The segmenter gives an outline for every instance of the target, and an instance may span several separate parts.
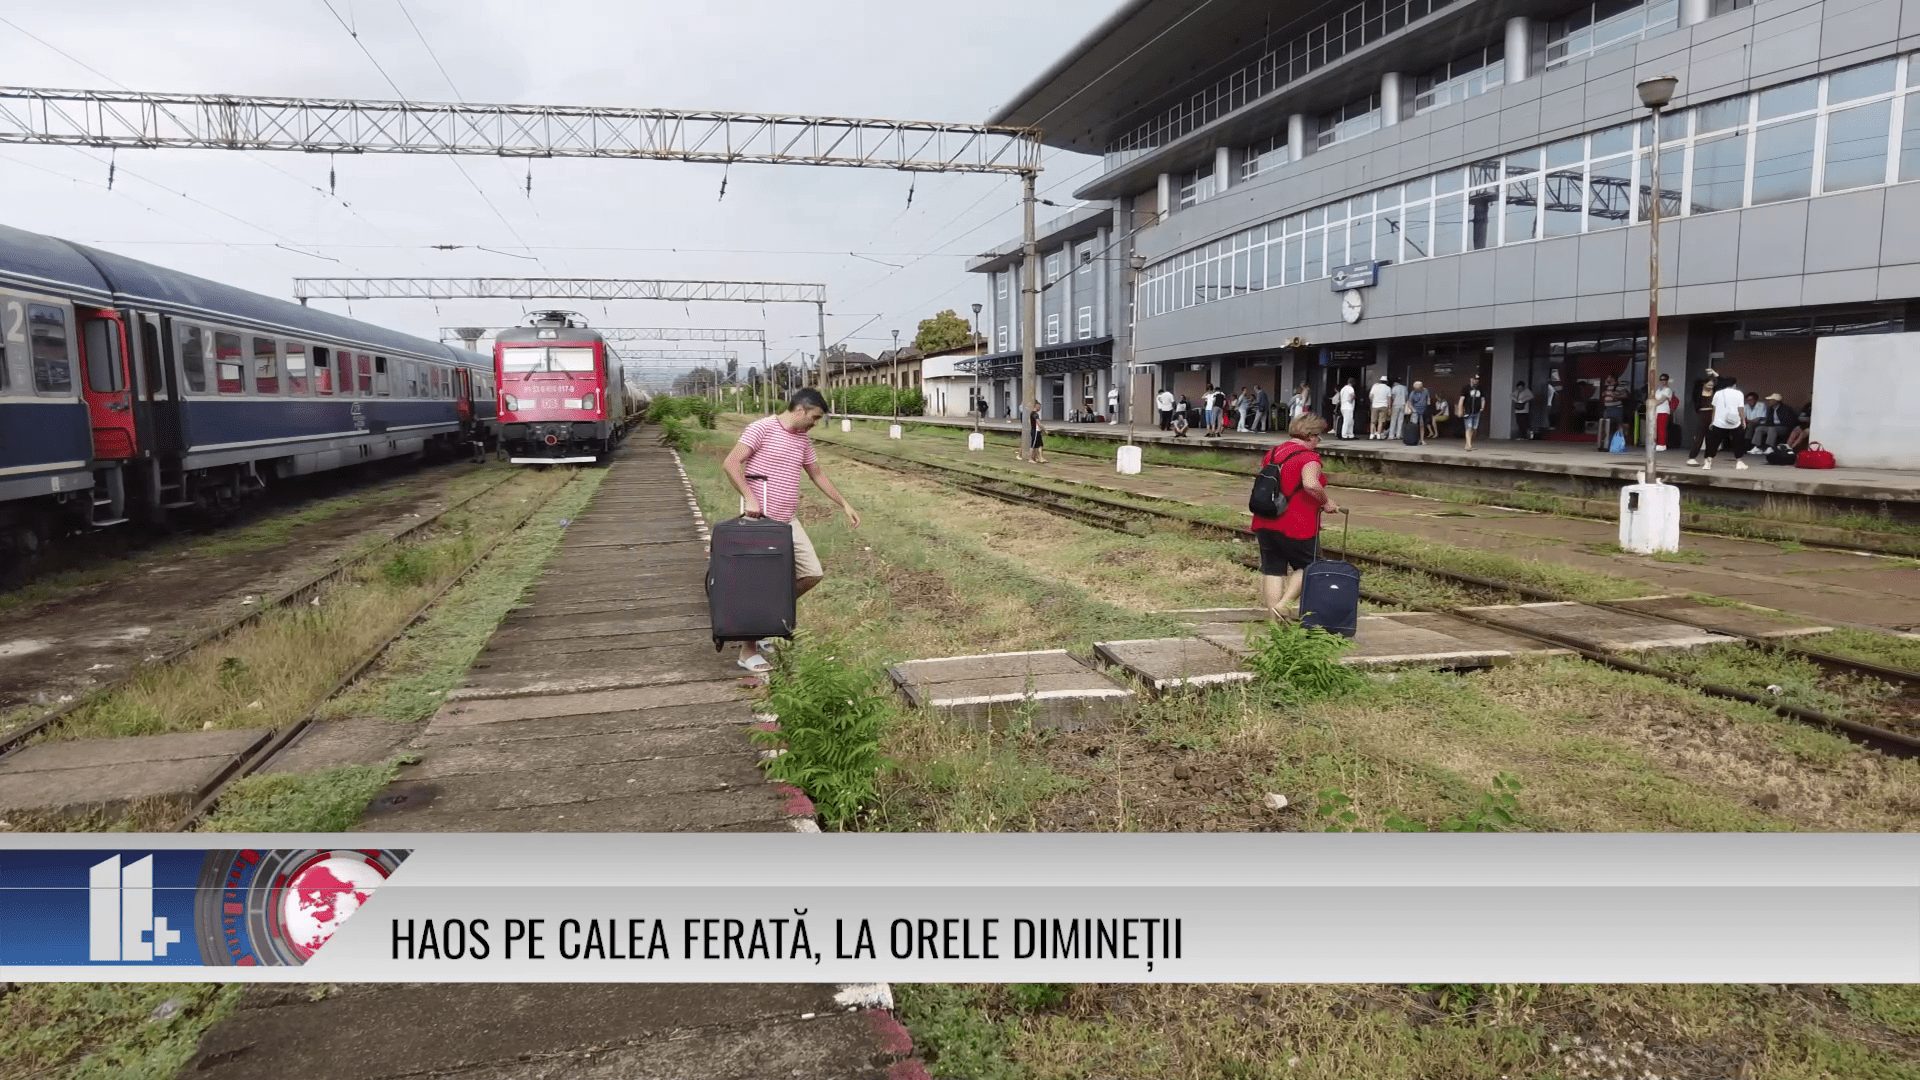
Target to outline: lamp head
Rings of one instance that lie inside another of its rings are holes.
[[[1663,75],[1648,78],[1639,82],[1636,87],[1639,98],[1643,106],[1650,109],[1660,109],[1666,107],[1671,101],[1678,83],[1678,78],[1670,75]]]
[[[970,306],[974,315],[979,315],[983,309],[983,304],[976,302]]]

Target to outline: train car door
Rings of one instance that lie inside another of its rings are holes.
[[[81,392],[89,410],[95,459],[122,460],[135,457],[137,452],[132,390],[128,367],[125,328],[118,313],[111,310],[81,308],[78,313],[83,321],[82,358],[85,375]]]

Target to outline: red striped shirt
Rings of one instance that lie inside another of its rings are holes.
[[[761,500],[763,513],[772,520],[791,521],[796,514],[800,496],[800,477],[804,468],[816,464],[815,449],[808,434],[789,431],[777,417],[766,417],[749,424],[742,433],[738,444],[748,448],[749,452],[743,471],[746,475],[765,477],[764,490],[759,480],[749,480],[749,489]]]

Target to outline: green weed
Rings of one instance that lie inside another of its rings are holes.
[[[875,691],[874,678],[840,661],[804,636],[777,652],[767,707],[779,720],[778,731],[753,731],[754,742],[785,751],[764,763],[768,775],[802,789],[814,803],[824,822],[834,829],[847,829],[875,801],[877,777],[885,764],[880,751],[880,736],[888,702]]]
[[[220,800],[213,813],[195,829],[201,832],[344,832],[350,830],[363,811],[411,758],[399,757],[383,764],[343,766],[306,773],[278,773],[249,776],[237,782]]]
[[[186,983],[41,983],[14,987],[0,995],[0,1075],[11,1077],[59,1077],[63,1080],[171,1080],[193,1053],[201,1033],[232,1009],[240,996],[242,986]]]
[[[1286,705],[1297,706],[1359,692],[1367,687],[1366,677],[1351,667],[1341,663],[1339,658],[1353,645],[1350,640],[1319,629],[1288,625],[1274,625],[1264,636],[1252,638],[1254,649],[1248,665],[1259,683],[1278,701]]]
[[[982,990],[961,986],[929,984],[895,986],[896,1002],[900,1016],[913,1034],[915,1047],[935,1078],[942,1080],[1022,1080],[1023,1072],[1007,1056],[1017,1031],[1015,1021],[995,1018],[986,1006]]]

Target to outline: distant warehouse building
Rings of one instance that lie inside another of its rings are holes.
[[[1528,423],[1561,438],[1589,438],[1603,381],[1624,380],[1644,395],[1652,131],[1635,86],[1650,75],[1677,75],[1678,91],[1661,124],[1661,365],[1684,395],[1711,365],[1736,373],[1744,387],[1804,406],[1812,393],[1817,339],[1920,327],[1920,0],[1608,0],[1379,0],[1277,6],[1252,0],[1134,0],[1110,18],[991,119],[1043,128],[1047,144],[1105,156],[1100,175],[1075,193],[1111,209],[1080,210],[1050,229],[1043,278],[1107,266],[1111,294],[1138,300],[1085,310],[1077,283],[1071,304],[1045,308],[1040,356],[1059,353],[1063,399],[1078,381],[1104,388],[1131,358],[1143,371],[1135,389],[1263,386],[1282,402],[1303,381],[1321,406],[1346,377],[1364,384],[1384,374],[1427,381],[1451,397],[1473,372],[1490,388],[1492,436],[1514,431],[1506,397],[1521,379],[1537,391]],[[992,277],[994,351],[1017,354],[1017,247],[974,264]],[[1089,375],[1086,366],[1102,348],[1109,368]]]

